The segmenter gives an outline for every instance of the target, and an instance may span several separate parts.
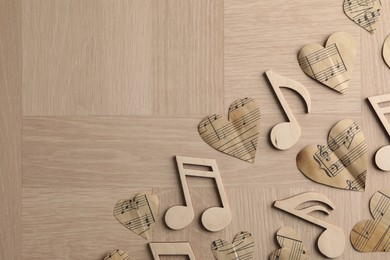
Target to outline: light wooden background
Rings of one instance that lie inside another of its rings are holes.
[[[121,226],[113,216],[112,211],[117,199],[130,198],[144,190],[154,190],[160,198],[160,220],[154,230],[153,241],[189,241],[198,259],[212,259],[210,243],[219,237],[230,241],[236,233],[243,230],[250,231],[256,239],[255,259],[266,259],[270,253],[278,248],[274,238],[275,231],[283,226],[291,226],[298,231],[315,259],[324,259],[315,248],[316,240],[322,229],[272,208],[273,201],[306,191],[318,191],[329,197],[337,207],[326,219],[341,226],[347,235],[356,222],[369,218],[368,200],[375,191],[389,186],[390,174],[378,171],[370,161],[366,191],[362,193],[333,189],[312,182],[304,177],[295,166],[295,155],[306,145],[325,142],[330,127],[340,119],[352,118],[362,125],[369,147],[369,156],[389,141],[366,101],[366,97],[390,92],[390,70],[382,60],[381,50],[384,39],[390,32],[390,5],[385,1],[379,26],[375,36],[363,31],[344,15],[342,9],[343,0],[276,0],[272,1],[244,0],[0,0],[0,247],[0,259],[100,259],[111,249],[120,248],[127,251],[136,259],[151,259],[147,242]],[[189,179],[196,212],[195,222],[181,231],[170,231],[164,224],[163,215],[170,206],[183,202],[173,155],[213,158],[217,160],[231,205],[233,217],[232,223],[222,232],[211,233],[203,229],[198,219],[205,208],[219,204],[212,180]],[[203,142],[197,132],[197,123],[208,113],[225,113],[231,101],[244,97],[252,97],[259,103],[262,113],[261,132],[255,165],[249,164],[219,153]],[[342,96],[308,78],[299,68],[296,57],[301,47],[308,43],[323,43],[332,32],[347,31],[357,40],[358,56],[348,94]],[[269,141],[269,133],[273,125],[286,119],[263,74],[268,68],[303,83],[311,93],[313,112],[305,115],[303,104],[299,97],[290,91],[283,91],[300,123],[303,133],[299,143],[291,149],[283,152],[273,149]],[[348,240],[345,254],[338,259],[384,259],[385,254],[362,254],[354,251]]]

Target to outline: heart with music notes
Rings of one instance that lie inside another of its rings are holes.
[[[217,260],[243,259],[247,259],[248,260],[253,259],[254,249],[254,240],[252,236],[249,232],[239,232],[235,237],[232,243],[219,239],[212,242],[211,249],[214,256]]]
[[[328,145],[310,145],[299,152],[297,156],[297,166],[304,175],[315,182],[342,189],[358,191],[364,191],[365,187],[366,177],[368,162],[367,146],[364,135],[360,127],[353,121],[348,118],[337,123],[331,130],[328,136]]]
[[[302,239],[298,235],[294,229],[288,227],[284,227],[279,229],[276,235],[277,240],[281,248],[272,253],[269,260],[290,260],[288,259],[304,260],[309,259],[309,252],[303,244]]]
[[[303,47],[299,53],[298,57],[298,61],[301,68],[307,75],[332,89],[340,93],[346,93],[352,73],[353,65],[355,61],[356,53],[356,47],[354,39],[350,34],[342,32],[337,32],[330,36],[327,41],[325,47],[318,44],[310,44]]]
[[[376,24],[379,20],[381,7],[382,7],[381,0],[372,0],[368,1],[356,0],[345,0],[343,5],[344,13],[353,21],[358,25],[370,33],[374,33]]]
[[[125,251],[121,250],[113,250],[105,256],[104,260],[131,260],[130,256]]]
[[[253,99],[249,98],[245,98],[234,101],[230,106],[229,109],[228,117],[215,114],[207,116],[201,120],[198,126],[198,131],[202,139],[209,145],[219,151],[247,162],[254,163],[255,159],[259,132],[259,120],[261,116],[260,111]]]
[[[133,199],[127,200],[119,200],[116,204],[113,212],[116,219],[124,226],[135,233],[148,240],[150,239],[152,233],[152,229],[157,220],[158,210],[159,201],[157,195],[151,192],[142,192]]]
[[[366,220],[361,221],[355,224],[350,234],[350,239],[353,246],[357,251],[362,252],[390,252],[390,234],[389,230],[390,224],[390,190],[383,190],[381,191],[377,191],[372,197],[370,201],[370,211],[374,219]]]

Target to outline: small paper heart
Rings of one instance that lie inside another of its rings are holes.
[[[206,117],[201,121],[198,127],[198,131],[203,140],[209,145],[219,151],[248,162],[254,163],[256,153],[259,131],[260,110],[253,99],[249,98],[245,98],[234,101],[231,105],[230,104],[228,117],[214,114]]]
[[[211,248],[214,256],[217,260],[243,259],[248,260],[253,259],[254,249],[254,240],[252,236],[249,232],[239,232],[235,237],[232,243],[220,239],[212,242]]]
[[[356,48],[354,40],[352,36],[346,33],[339,32],[331,35],[328,39],[325,48],[318,44],[310,44],[303,47],[299,53],[298,58],[299,64],[301,68],[307,75],[332,89],[341,93],[346,93],[351,76],[356,54]]]
[[[119,200],[116,204],[114,210],[114,215],[121,224],[135,233],[148,240],[151,236],[152,232],[152,228],[156,221],[158,213],[158,203],[159,205],[158,197],[154,193],[150,192],[142,192],[133,199],[127,200]]]
[[[344,13],[353,21],[358,25],[369,32],[374,34],[375,29],[375,25],[378,21],[380,17],[380,12],[382,5],[380,0],[345,0],[343,5]]]
[[[279,229],[276,235],[277,240],[281,248],[277,250],[270,255],[270,260],[290,260],[288,259],[304,260],[309,259],[309,253],[307,249],[303,244],[301,239],[294,229],[288,227],[284,227]]]
[[[357,251],[364,252],[390,252],[390,234],[389,230],[390,224],[390,190],[385,190],[376,192],[372,197],[370,201],[370,211],[374,219],[359,221],[353,228],[350,235],[350,239],[353,246]]]
[[[131,260],[131,259],[127,253],[121,250],[113,250],[105,256],[104,260]]]
[[[328,145],[312,145],[301,150],[297,156],[297,165],[299,169],[305,176],[314,181],[320,183],[330,186],[347,190],[364,191],[366,178],[368,154],[367,153],[367,146],[364,135],[359,126],[352,120],[346,119],[337,123],[331,130],[328,137]]]

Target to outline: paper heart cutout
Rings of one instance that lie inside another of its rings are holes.
[[[332,89],[341,93],[346,93],[351,76],[356,54],[356,48],[354,40],[352,36],[343,32],[338,32],[331,35],[328,39],[325,48],[318,44],[310,44],[303,47],[299,53],[298,58],[299,64],[301,68],[307,75]]]
[[[116,204],[114,210],[114,215],[119,222],[127,228],[137,234],[146,239],[150,239],[152,232],[152,228],[155,223],[157,219],[158,211],[158,207],[159,201],[157,195],[151,192],[143,192],[139,194],[132,200],[119,200]]]
[[[276,234],[276,238],[281,248],[277,250],[270,255],[270,260],[290,260],[288,259],[304,260],[309,259],[309,253],[307,249],[303,244],[301,239],[294,229],[288,227],[284,227],[279,229]]]
[[[127,253],[121,250],[113,250],[105,256],[104,260],[131,260],[131,259]]]
[[[390,225],[390,190],[376,192],[372,197],[370,201],[370,211],[374,219],[359,221],[353,228],[350,235],[350,239],[353,246],[357,251],[364,252],[390,252],[390,233],[389,229]]]
[[[259,130],[260,109],[257,106],[254,100],[250,98],[245,98],[234,101],[231,105],[230,104],[228,117],[214,114],[203,118],[198,127],[198,131],[203,140],[212,147],[219,151],[248,162],[254,163],[256,152]]]
[[[364,135],[359,126],[352,120],[346,119],[337,123],[331,130],[328,137],[328,145],[311,145],[301,150],[297,156],[297,165],[299,169],[305,176],[314,181],[320,183],[330,186],[347,190],[364,191],[365,185],[368,161],[367,146]]]
[[[380,0],[368,0],[370,1],[362,0],[345,0],[343,5],[344,13],[353,21],[358,25],[369,32],[374,34],[375,28],[375,23],[379,20],[380,16],[380,10],[382,5]]]
[[[253,259],[254,249],[254,240],[252,236],[249,232],[239,232],[235,237],[232,243],[220,239],[212,242],[211,248],[214,256],[217,260],[243,259],[248,260]]]
[[[390,34],[386,39],[383,46],[383,57],[387,65],[390,67]]]

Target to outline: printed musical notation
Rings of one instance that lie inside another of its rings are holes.
[[[321,194],[316,192],[307,192],[282,200],[276,201],[273,205],[277,208],[287,212],[307,221],[312,223],[325,229],[318,238],[317,243],[320,252],[329,258],[335,258],[339,256],[344,252],[345,246],[345,236],[341,228],[335,225],[329,223],[310,214],[315,211],[320,211],[330,215],[329,211],[322,205],[313,205],[298,209],[298,207],[304,203],[313,202],[319,202],[324,204],[333,209],[335,208],[332,202],[328,198]]]
[[[280,88],[286,88],[291,89],[297,92],[303,99],[307,107],[307,112],[310,113],[311,109],[311,101],[310,94],[304,86],[298,82],[279,75],[271,70],[266,72],[266,75],[269,80],[280,103],[288,118],[289,122],[280,123],[274,126],[271,132],[271,141],[274,146],[278,149],[282,150],[286,150],[290,148],[297,143],[301,135],[301,129],[298,122],[295,117],[290,108]]]
[[[277,240],[281,248],[273,252],[270,256],[269,260],[305,260],[309,259],[309,253],[307,249],[304,245],[301,239],[298,235],[294,229],[288,227],[284,227],[279,229],[276,235]]]
[[[173,242],[171,243],[149,243],[149,244],[154,260],[161,260],[160,256],[163,255],[167,255],[176,256],[180,255],[189,257],[189,260],[196,260],[196,258],[191,247],[189,243],[185,242],[182,243],[178,242]]]
[[[371,33],[374,33],[375,29],[375,23],[379,20],[381,7],[382,5],[380,0],[345,0],[344,3],[343,8],[346,15],[359,26]]]
[[[211,247],[212,252],[214,256],[217,260],[226,260],[243,259],[248,260],[253,259],[254,249],[254,240],[252,236],[249,232],[239,232],[235,237],[232,242],[228,242],[224,240],[220,239],[213,241]]]
[[[157,216],[158,212],[158,197],[154,193],[150,192],[139,193],[133,200],[119,200],[116,204],[114,210],[114,215],[120,223],[130,230],[144,238],[149,239],[151,235],[152,231],[151,232],[152,227],[156,221]]]
[[[375,112],[380,120],[388,135],[390,138],[390,122],[387,120],[386,115],[390,115],[390,107],[389,105],[381,107],[380,104],[384,104],[388,102],[390,102],[390,93],[378,96],[369,97],[368,99]],[[379,149],[376,154],[375,159],[376,164],[381,170],[386,171],[390,171],[390,144]]]
[[[347,119],[339,122],[331,129],[328,138],[328,145],[311,145],[300,151],[297,157],[297,166],[303,174],[314,181],[330,186],[348,190],[359,191],[364,191],[366,178],[368,158],[367,150],[367,146],[364,135],[359,126],[352,120]]]
[[[212,207],[203,212],[201,219],[204,227],[210,231],[219,231],[225,228],[231,221],[231,215],[230,208],[217,164],[215,160],[180,156],[176,156],[176,158],[180,179],[182,185],[186,206],[173,206],[166,212],[165,219],[166,224],[171,228],[176,230],[184,228],[192,222],[194,218],[194,210],[190,193],[187,181],[187,177],[195,177],[210,178],[215,180],[218,192],[222,205],[221,207]],[[197,165],[210,167],[211,171],[198,170],[185,168],[186,165]]]
[[[198,130],[201,137],[207,144],[219,151],[245,161],[253,163],[255,159],[258,140],[259,130],[260,109],[257,106],[254,100],[250,98],[244,98],[233,102],[229,108],[228,119],[226,116],[214,115],[207,116],[199,123]]]
[[[131,259],[127,253],[121,250],[113,250],[105,256],[104,260],[131,260]]]
[[[379,191],[375,193],[371,199],[370,204],[370,210],[372,215],[374,219],[361,221],[354,226],[351,232],[350,238],[353,246],[357,251],[364,252],[390,252],[390,190],[384,191]]]
[[[351,35],[339,32],[330,36],[326,44],[325,48],[317,44],[310,44],[303,47],[298,56],[298,61],[301,68],[307,75],[325,85],[341,93],[346,93],[356,53],[356,49],[354,41]]]

